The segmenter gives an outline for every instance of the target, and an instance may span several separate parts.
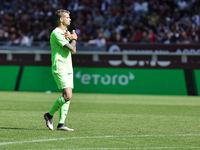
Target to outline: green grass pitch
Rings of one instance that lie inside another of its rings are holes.
[[[56,113],[54,117],[54,130],[52,131],[47,128],[44,121],[43,116],[51,107],[57,98],[60,97],[61,93],[55,93],[47,94],[44,92],[12,92],[0,91],[0,150],[13,150],[17,149],[40,150],[118,150],[130,149],[143,150],[149,149],[154,150],[160,149],[167,150],[183,150],[200,149],[200,97],[184,96],[167,96],[133,95],[96,94],[86,94],[74,93],[71,103],[69,112],[66,119],[66,125],[71,128],[75,128],[75,132],[57,131],[56,129],[59,112]]]

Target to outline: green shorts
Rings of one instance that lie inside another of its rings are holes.
[[[73,89],[74,88],[73,79],[73,73],[69,73],[63,74],[53,73],[53,76],[59,89],[63,89],[71,87]]]

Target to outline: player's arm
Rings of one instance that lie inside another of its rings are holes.
[[[72,42],[70,43],[64,44],[66,45],[62,46],[68,49],[74,54],[76,53],[76,40],[72,40]]]

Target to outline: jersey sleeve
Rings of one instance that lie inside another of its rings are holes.
[[[56,31],[53,36],[54,38],[57,43],[58,44],[62,47],[66,44],[70,42],[65,38],[65,35],[58,31]]]

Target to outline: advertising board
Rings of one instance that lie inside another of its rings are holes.
[[[104,93],[127,94],[147,94],[168,95],[187,95],[187,91],[184,76],[183,70],[179,69],[138,69],[116,68],[89,68],[78,67],[74,68],[75,72],[74,77],[75,87],[74,92],[95,93]]]

